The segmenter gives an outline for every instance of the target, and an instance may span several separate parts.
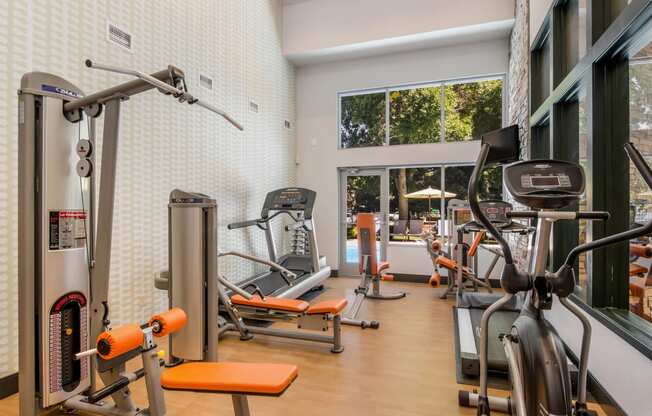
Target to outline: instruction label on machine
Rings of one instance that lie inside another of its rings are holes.
[[[85,247],[86,237],[85,226],[87,216],[86,211],[80,210],[53,210],[49,212],[49,250],[60,250],[81,248]]]

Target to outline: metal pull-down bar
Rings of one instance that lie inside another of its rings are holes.
[[[102,332],[104,324],[101,318],[108,297],[110,270],[112,232],[118,147],[120,132],[120,116],[121,102],[132,96],[155,88],[165,94],[171,95],[182,103],[196,104],[221,116],[238,129],[243,131],[243,126],[224,111],[199,100],[187,92],[183,70],[170,65],[167,69],[149,75],[135,70],[94,63],[90,60],[85,60],[86,67],[132,76],[137,79],[100,91],[82,98],[65,103],[63,107],[64,113],[70,121],[81,121],[81,112],[85,111],[90,117],[98,117],[102,112],[102,108],[106,107],[104,122],[101,172],[98,203],[97,233],[92,252],[96,254],[92,262],[91,275],[91,340]]]

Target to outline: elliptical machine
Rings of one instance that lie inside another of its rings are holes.
[[[652,229],[652,221],[644,226],[580,245],[570,251],[564,264],[555,272],[547,271],[552,225],[557,220],[607,220],[610,214],[604,212],[553,211],[576,203],[584,191],[585,181],[583,169],[574,163],[551,160],[538,160],[515,162],[504,169],[504,180],[509,191],[516,201],[536,210],[509,213],[510,218],[537,219],[536,243],[529,271],[520,270],[514,262],[510,246],[480,208],[478,198],[481,173],[486,164],[513,162],[518,156],[518,136],[506,128],[483,135],[480,153],[469,183],[469,200],[473,213],[500,244],[506,257],[500,283],[506,294],[484,311],[481,324],[480,361],[480,394],[460,392],[460,405],[477,406],[477,415],[488,416],[491,409],[519,416],[540,414],[569,415],[585,415],[594,414],[586,408],[588,361],[592,326],[578,306],[568,300],[575,288],[574,264],[578,256],[582,253],[649,233]],[[520,292],[527,292],[523,307],[509,334],[502,334],[501,339],[507,357],[512,385],[512,396],[506,399],[493,397],[487,395],[488,331],[491,315]],[[554,294],[558,296],[559,302],[581,321],[583,327],[576,401],[572,400],[570,375],[563,343],[555,329],[545,318],[543,311],[551,308]],[[652,188],[652,171],[632,144],[627,143],[624,150],[648,185]]]

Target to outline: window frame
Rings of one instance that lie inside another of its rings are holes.
[[[563,38],[571,11],[566,0],[556,0],[551,6],[531,48],[530,94],[542,85],[540,73],[550,77],[549,90],[543,93],[548,96],[537,104],[530,95],[530,141],[527,153],[532,156],[534,139],[541,136],[542,126],[549,125],[549,156],[558,158],[571,157],[572,147],[563,141],[571,139],[566,132],[572,131],[573,102],[577,102],[578,92],[583,89],[586,94],[586,111],[588,134],[587,201],[589,209],[610,211],[610,221],[593,224],[586,238],[595,239],[627,229],[629,218],[629,160],[620,149],[629,139],[629,56],[634,49],[651,40],[642,35],[652,34],[652,1],[643,0],[603,0],[586,0],[586,50],[583,57],[573,60],[568,56],[569,43],[575,39]],[[628,242],[601,249],[600,254],[592,257],[587,301],[574,294],[570,298],[591,315],[624,339],[643,354],[652,360],[652,325],[642,330],[636,330],[640,318],[629,312],[627,271],[628,267]],[[551,59],[546,68],[534,68],[539,62],[535,59],[544,42],[549,42]],[[558,227],[553,234],[555,246],[574,237],[572,227]],[[553,263],[559,263],[561,257],[553,254]],[[615,175],[599,175],[607,169]]]
[[[344,150],[364,148],[374,148],[390,146],[431,145],[450,143],[459,143],[464,141],[447,141],[445,127],[445,92],[444,88],[448,85],[478,82],[494,80],[502,80],[501,103],[501,125],[505,124],[507,109],[507,73],[494,73],[490,74],[428,81],[389,85],[388,86],[346,90],[339,91],[336,96],[337,104],[337,114],[336,127],[337,137],[337,146],[338,150]],[[393,91],[409,90],[430,87],[440,87],[440,141],[432,143],[422,143],[390,144],[391,134],[390,127],[391,105],[389,94]],[[382,145],[376,145],[352,147],[344,147],[342,144],[341,125],[342,109],[342,98],[359,95],[373,94],[385,92],[385,137]],[[475,141],[476,139],[464,140],[466,141]]]

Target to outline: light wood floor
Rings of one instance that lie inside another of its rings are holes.
[[[382,415],[475,415],[475,410],[458,408],[457,395],[459,388],[471,388],[455,384],[455,369],[452,310],[453,301],[442,301],[436,296],[439,291],[423,285],[397,282],[383,282],[385,290],[404,290],[410,293],[407,298],[390,301],[366,301],[359,316],[378,320],[382,323],[379,330],[344,327],[343,334],[345,352],[333,355],[325,345],[259,336],[252,341],[242,342],[233,334],[221,339],[219,349],[220,361],[267,362],[295,363],[299,368],[299,377],[281,398],[250,397],[250,406],[253,414],[259,416]],[[230,396],[178,392],[165,392],[169,416],[212,416],[232,414]],[[325,299],[346,296],[352,299],[356,280],[340,278],[327,281],[327,291],[319,297]],[[0,415],[18,416],[18,401],[15,395],[0,401]],[[144,383],[141,379],[133,386],[134,395],[139,403],[146,403]]]

